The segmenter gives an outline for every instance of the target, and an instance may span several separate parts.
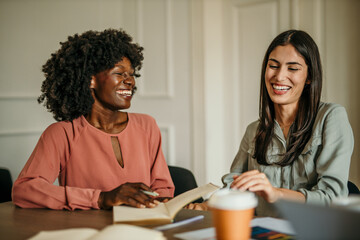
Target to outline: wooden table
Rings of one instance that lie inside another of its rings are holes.
[[[71,228],[92,228],[102,230],[105,226],[113,224],[113,218],[112,211],[104,210],[79,210],[73,211],[42,209],[24,209],[17,207],[11,202],[0,203],[0,239],[26,239],[34,235],[40,231],[47,230],[57,230]],[[176,233],[185,232],[210,227],[212,226],[211,213],[206,211],[199,211],[182,209],[177,215],[174,222],[200,215],[204,215],[204,219],[184,226],[164,231],[164,235],[169,239],[178,239],[173,236]]]

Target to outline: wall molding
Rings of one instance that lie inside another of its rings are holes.
[[[175,145],[176,147],[175,140],[175,126],[172,124],[159,124],[159,128],[162,136],[162,146],[166,161],[168,165],[177,165],[176,162]],[[168,141],[164,142],[164,140],[165,139]],[[165,145],[165,149],[164,147]]]
[[[140,98],[168,99],[172,99],[174,96],[174,82],[175,82],[173,73],[174,71],[174,66],[173,61],[174,57],[173,52],[173,34],[172,29],[173,20],[171,10],[172,12],[173,5],[172,0],[164,0],[165,8],[165,58],[166,66],[161,67],[164,69],[166,78],[166,91],[162,93],[155,93],[147,92],[145,86],[142,82],[138,82],[139,87],[138,94]],[[145,0],[137,0],[137,28],[136,30],[139,42],[144,47],[144,23],[143,14],[144,10],[143,1]],[[145,72],[146,66],[144,65],[141,71],[141,74],[144,79],[146,75]]]
[[[231,21],[232,31],[231,38],[232,58],[232,65],[231,69],[232,75],[232,88],[228,90],[232,91],[232,111],[234,120],[232,128],[234,133],[233,140],[236,144],[236,149],[240,142],[248,124],[251,123],[245,117],[244,112],[248,104],[247,100],[242,96],[246,96],[243,91],[246,91],[247,77],[244,75],[248,56],[240,52],[248,46],[244,46],[244,42],[246,37],[241,35],[245,30],[241,22],[243,13],[245,13],[250,9],[266,8],[271,10],[272,20],[275,23],[269,26],[272,32],[277,34],[282,27],[280,23],[283,16],[280,16],[285,9],[289,6],[289,2],[287,0],[284,5],[281,5],[281,0],[262,0],[260,1],[240,1],[232,5],[231,8],[232,17]],[[256,81],[260,81],[260,76],[254,76]],[[260,70],[261,65],[259,65]]]
[[[205,149],[206,145],[205,132],[205,109],[204,111],[205,98],[204,83],[205,85],[204,72],[204,32],[203,34],[204,16],[203,1],[191,1],[191,29],[190,27],[191,35],[191,55],[192,67],[191,76],[192,82],[191,81],[192,100],[192,130],[191,128],[192,136],[192,169],[199,185],[207,184],[206,177],[206,170],[205,168],[206,164]]]
[[[299,9],[299,0],[292,0],[290,3],[291,18],[290,20],[291,28],[295,29],[299,29],[300,22]]]
[[[33,101],[33,100],[37,101],[38,96],[32,95],[25,96],[27,95],[25,95],[16,94],[12,95],[0,95],[0,101],[4,101],[8,100],[15,101],[20,100],[24,100],[29,101],[29,100]]]
[[[16,130],[4,131],[0,131],[0,137],[13,137],[29,135],[41,135],[41,133],[45,130],[43,129],[34,129],[32,130]]]
[[[242,88],[240,88],[241,83],[240,78],[241,80],[240,74],[241,70],[237,67],[234,66],[239,66],[240,61],[241,62],[239,54],[238,54],[240,50],[241,40],[239,37],[240,28],[239,24],[239,10],[240,6],[236,6],[232,6],[232,33],[233,31],[232,39],[232,43],[231,45],[234,50],[234,54],[232,54],[233,58],[232,72],[233,76],[232,79],[233,79],[232,83],[233,85],[232,89],[233,99],[233,106],[232,106],[234,122],[233,128],[235,133],[240,133],[241,118],[239,113],[240,109],[240,94],[238,94],[238,90]],[[241,138],[240,134],[235,134],[235,142],[240,142]]]

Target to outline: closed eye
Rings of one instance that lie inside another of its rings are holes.
[[[137,73],[136,75],[134,71],[132,74],[130,74],[127,72],[116,72],[115,74],[120,76],[124,78],[133,77],[137,77]]]
[[[127,76],[127,73],[125,72],[123,73],[115,73],[115,74],[123,77]]]
[[[269,67],[272,69],[278,69],[279,67],[280,66],[272,65],[270,63]]]

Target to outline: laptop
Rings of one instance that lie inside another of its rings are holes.
[[[360,211],[343,207],[333,206],[329,207],[318,205],[306,204],[283,200],[279,200],[275,205],[282,217],[290,221],[294,228],[296,233],[296,239],[304,240],[323,239],[325,240],[360,239]]]

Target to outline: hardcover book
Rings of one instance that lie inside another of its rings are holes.
[[[186,205],[199,198],[212,193],[220,188],[212,183],[207,184],[183,193],[164,203],[160,203],[160,204],[153,208],[137,208],[126,206],[113,206],[113,219],[114,223],[125,223],[137,225],[163,224],[172,222],[176,214]]]

